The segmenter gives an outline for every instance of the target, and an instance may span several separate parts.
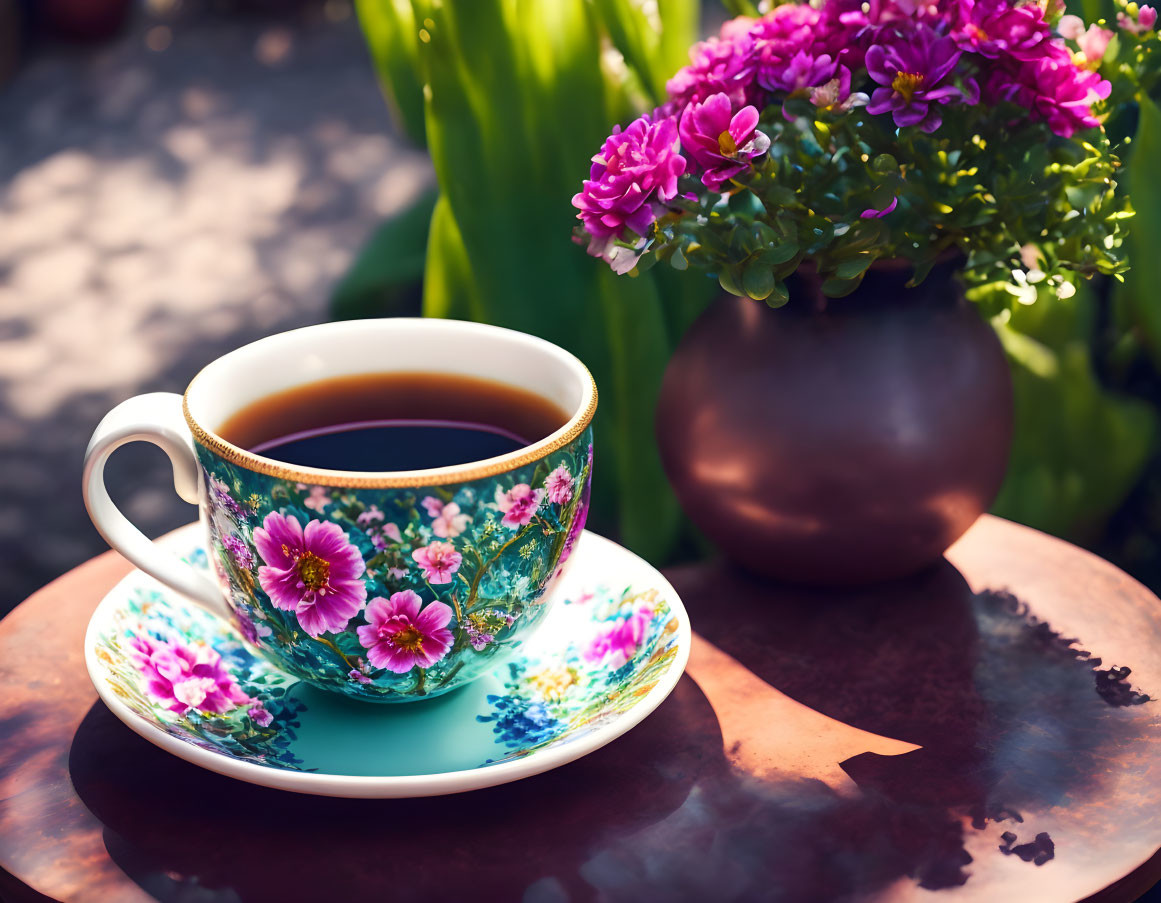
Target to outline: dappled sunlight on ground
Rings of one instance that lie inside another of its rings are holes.
[[[269,333],[325,319],[329,291],[373,226],[408,205],[432,180],[426,157],[394,136],[350,8],[333,2],[266,17],[198,11],[165,18],[142,17],[125,35],[103,48],[47,50],[0,92],[0,446],[0,613],[46,581],[105,546],[86,521],[79,493],[80,461],[87,438],[99,417],[116,402],[139,391],[180,390],[201,365],[227,349]],[[131,448],[110,472],[122,489],[139,479],[146,488],[124,499],[131,516],[153,534],[193,518],[194,512],[173,496],[162,455]]]

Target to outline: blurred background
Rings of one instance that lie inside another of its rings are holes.
[[[685,328],[716,292],[716,283],[656,269],[638,279],[618,279],[570,242],[571,198],[609,126],[657,102],[695,37],[748,3],[684,0],[567,0],[529,5],[520,20],[491,12],[499,0],[460,5],[461,27],[433,58],[421,0],[218,0],[0,0],[0,614],[69,568],[106,549],[84,512],[79,489],[81,458],[94,424],[119,400],[144,391],[181,391],[204,362],[263,335],[332,318],[421,314],[486,320],[544,335],[575,350],[593,369],[603,392],[593,526],[662,564],[703,552],[667,490],[652,440],[651,411],[663,364]],[[1161,310],[1149,273],[1161,264],[1145,254],[1126,286],[1087,284],[1070,300],[1026,307],[996,325],[1010,356],[1017,395],[1017,432],[1009,475],[995,512],[1085,544],[1161,590],[1161,460],[1158,456]],[[196,517],[173,493],[168,461],[150,445],[124,448],[110,464],[110,489],[131,519],[155,536]],[[424,82],[449,101],[424,107]]]

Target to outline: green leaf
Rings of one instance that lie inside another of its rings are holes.
[[[356,0],[355,8],[387,101],[396,122],[412,141],[421,146],[425,143],[423,91],[417,64],[418,30],[409,0]]]
[[[842,279],[850,279],[861,276],[871,265],[875,259],[874,254],[862,254],[855,257],[844,260],[836,267],[835,272],[836,276]]]
[[[789,294],[788,289],[783,281],[777,280],[771,293],[766,299],[766,303],[769,307],[777,309],[788,303],[789,299]]]
[[[732,295],[740,297],[744,297],[745,293],[743,288],[732,269],[728,267],[722,269],[718,274],[719,283],[724,290]]]
[[[1094,303],[1086,287],[1072,298],[1055,305],[1038,304],[1007,312],[992,321],[1012,365],[1016,423],[1007,476],[992,511],[1000,515],[1060,535],[1077,538],[1090,535],[1116,510],[1139,480],[1158,435],[1157,413],[1147,403],[1103,389],[1093,370],[1088,338]]]
[[[768,246],[759,252],[756,259],[765,265],[772,267],[785,263],[795,257],[799,250],[797,243],[792,240],[781,244]]]
[[[765,300],[773,291],[777,281],[773,273],[768,267],[755,263],[747,266],[743,273],[743,287],[747,296],[755,300]]]
[[[673,547],[681,522],[677,505],[665,479],[652,435],[653,406],[674,337],[701,304],[712,284],[659,266],[634,278],[619,277],[569,240],[576,214],[568,202],[589,167],[589,158],[609,133],[610,124],[630,117],[633,85],[610,77],[602,64],[605,27],[590,0],[412,0],[416,21],[430,20],[429,41],[418,45],[420,79],[427,85],[426,124],[430,152],[442,193],[432,218],[424,292],[424,314],[480,320],[539,335],[577,354],[592,371],[601,395],[594,427],[597,467],[590,521],[595,530],[613,535],[642,555],[661,562]],[[674,3],[658,3],[663,16]]]
[[[821,287],[821,291],[825,296],[833,298],[841,298],[851,293],[860,285],[861,278],[846,278],[832,277],[824,281]]]
[[[1129,233],[1127,243],[1131,268],[1125,276],[1125,282],[1115,289],[1118,303],[1125,305],[1133,323],[1143,334],[1156,366],[1161,369],[1161,255],[1156,246],[1161,230],[1161,111],[1155,102],[1146,97],[1141,99],[1137,133],[1130,146],[1132,154],[1127,166],[1127,181],[1136,214],[1128,223]]]

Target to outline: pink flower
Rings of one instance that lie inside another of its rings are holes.
[[[309,635],[316,637],[328,631],[337,633],[345,629],[349,620],[362,608],[366,598],[366,589],[361,579],[365,566],[360,553],[336,523],[311,520],[303,530],[295,517],[272,512],[265,519],[262,527],[254,530],[254,540],[265,566],[259,568],[259,582],[276,608],[295,611],[300,624]]]
[[[639,648],[645,637],[653,612],[650,606],[642,606],[610,629],[595,637],[584,654],[585,659],[591,662],[600,662],[608,658],[607,666],[614,670],[625,665]]]
[[[677,110],[683,109],[690,104],[700,102],[717,93],[725,93],[734,103],[743,104],[751,99],[756,61],[754,39],[749,35],[749,20],[740,19],[723,25],[723,38],[714,38],[694,45],[690,51],[691,64],[680,70],[667,82],[666,89]]]
[[[452,618],[452,609],[442,602],[434,601],[421,610],[422,600],[414,591],[406,590],[392,594],[389,599],[377,598],[371,600],[365,613],[369,625],[359,627],[357,631],[360,643],[368,650],[368,659],[373,666],[397,673],[406,673],[416,666],[428,668],[443,658],[449,651],[453,637],[452,632],[445,628]]]
[[[882,209],[869,208],[861,212],[860,217],[864,219],[875,218],[883,218],[896,209],[898,202],[898,197],[894,197],[886,207]]]
[[[1093,23],[1088,29],[1078,40],[1079,47],[1086,59],[1089,68],[1094,69],[1098,67],[1112,38],[1114,33]]]
[[[237,566],[243,569],[251,569],[254,564],[253,554],[249,547],[241,537],[234,533],[229,533],[222,540],[223,545],[230,554]]]
[[[1157,24],[1158,14],[1156,9],[1147,5],[1142,5],[1139,10],[1136,22],[1124,12],[1118,13],[1117,19],[1119,27],[1126,31],[1139,35],[1152,31]]]
[[[1070,14],[1062,17],[1057,25],[1057,30],[1060,36],[1069,40],[1078,41],[1085,30],[1085,25],[1082,19],[1075,15]]]
[[[799,50],[787,60],[779,60],[779,65],[771,70],[763,70],[759,77],[763,86],[772,91],[781,91],[793,96],[808,94],[810,89],[824,84],[836,77],[837,63],[827,54],[814,56],[808,52]],[[849,85],[849,72],[847,79]]]
[[[671,119],[651,121],[650,117],[640,117],[623,130],[617,125],[600,151],[594,156],[589,179],[583,183],[583,189],[572,198],[573,205],[580,211],[577,216],[590,238],[587,252],[593,256],[605,257],[618,239],[625,237],[626,229],[643,238],[657,215],[653,203],[670,200],[677,194],[677,179],[686,170],[686,160],[680,155],[676,125]]]
[[[366,527],[375,522],[382,522],[386,516],[376,505],[372,504],[371,506],[359,514],[357,518],[357,525]]]
[[[1051,53],[1043,59],[1021,65],[1014,73],[1001,69],[994,71],[985,86],[983,96],[987,102],[1010,101],[1028,108],[1036,118],[1046,121],[1053,133],[1068,138],[1079,130],[1097,127],[1099,122],[1091,111],[1092,103],[1109,96],[1112,86],[1097,73],[1075,65],[1068,49],[1060,43],[1050,45]]]
[[[259,704],[250,708],[247,713],[257,726],[265,727],[271,724],[273,719],[271,714],[263,705]]]
[[[807,4],[786,3],[777,7],[768,15],[756,21],[750,30],[756,47],[756,82],[767,90],[794,91],[787,84],[801,81],[809,74],[802,70],[815,68],[811,61],[827,57],[822,67],[830,67],[830,73],[816,72],[813,78],[805,78],[811,84],[799,84],[796,88],[811,87],[823,83],[833,77],[840,53],[850,54],[854,48],[846,41],[835,42],[833,50],[825,39],[826,31],[821,24],[819,11]],[[749,101],[758,106],[764,106],[763,99],[750,94]]]
[[[434,535],[443,538],[453,538],[463,533],[470,520],[469,516],[462,513],[458,504],[453,502],[445,504],[437,498],[428,495],[420,502],[433,520],[431,527]]]
[[[396,543],[402,543],[402,536],[398,525],[393,522],[388,522],[382,528],[382,535]]]
[[[331,504],[331,500],[325,488],[320,486],[314,486],[303,503],[305,507],[312,509],[320,513],[322,513],[327,506]]]
[[[433,585],[451,583],[453,576],[459,568],[462,561],[462,555],[456,551],[451,543],[435,541],[422,548],[417,549],[412,552],[412,558],[423,568],[423,578]]]
[[[733,115],[730,99],[724,94],[719,93],[710,97],[703,103],[689,105],[682,115],[679,130],[683,147],[703,170],[702,182],[713,191],[719,191],[722,184],[750,167],[750,160],[766,152],[771,144],[765,133],[755,130],[760,116],[754,106],[746,106]]]
[[[956,102],[977,103],[979,98],[977,85],[970,79],[965,81],[966,93],[947,81],[962,54],[951,37],[938,35],[932,28],[918,26],[904,36],[898,36],[889,43],[875,44],[868,49],[866,57],[867,74],[882,87],[875,88],[866,111],[875,115],[890,112],[895,125],[900,128],[917,125],[925,132],[934,132],[943,121],[934,106]]]
[[[865,106],[869,101],[869,96],[862,92],[851,92],[851,71],[845,66],[838,66],[836,77],[825,83],[811,89],[809,97],[812,103],[823,109],[832,109],[836,111],[845,111],[858,106]]]
[[[571,500],[573,493],[573,480],[567,468],[562,465],[552,471],[546,479],[545,485],[549,501],[553,503],[562,505],[566,504]]]
[[[220,655],[208,645],[186,646],[176,642],[160,643],[147,636],[133,636],[129,643],[131,657],[137,667],[147,676],[147,691],[173,712],[183,715],[192,709],[205,712],[224,713],[238,706],[252,701],[240,688],[226,669]]]
[[[514,486],[511,490],[504,492],[497,486],[494,500],[503,514],[501,522],[504,527],[515,528],[526,525],[532,520],[544,497],[545,493],[543,489],[533,490],[527,483],[521,483]]]
[[[1052,37],[1052,32],[1045,19],[1043,10],[1037,2],[1014,6],[994,0],[968,0],[964,5],[968,10],[962,25],[952,33],[960,50],[977,53],[992,60],[1007,56],[1024,62],[1041,56]]]

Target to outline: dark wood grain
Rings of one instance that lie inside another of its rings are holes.
[[[951,550],[947,563],[907,581],[863,591],[816,591],[769,586],[718,563],[670,571],[698,632],[687,675],[654,715],[617,742],[565,768],[514,784],[458,796],[424,800],[354,801],[298,796],[236,782],[175,759],[130,732],[98,702],[84,672],[81,643],[89,612],[128,566],[111,553],[82,566],[30,598],[0,625],[0,865],[38,894],[67,901],[400,899],[627,900],[910,900],[945,891],[949,900],[1131,901],[1156,879],[1161,833],[1161,727],[1153,697],[1161,694],[1161,601],[1115,568],[1067,544],[993,518],[984,518]]]

